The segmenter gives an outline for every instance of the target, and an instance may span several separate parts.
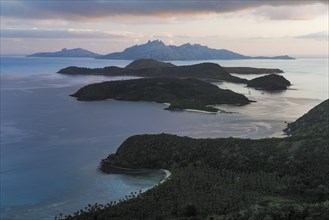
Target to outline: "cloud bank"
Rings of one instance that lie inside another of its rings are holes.
[[[68,29],[13,29],[1,29],[1,38],[32,38],[47,39],[70,38],[77,39],[100,38],[111,39],[129,37],[135,37],[138,35],[133,33],[127,32],[116,32],[118,33],[112,32],[102,31],[90,30]]]
[[[303,39],[308,39],[322,41],[329,41],[329,35],[327,31],[321,31],[323,32],[309,33],[311,34],[297,36],[294,38]]]
[[[61,19],[75,21],[82,21],[122,16],[155,16],[159,17],[178,16],[192,16],[200,14],[209,14],[213,13],[220,14],[260,8],[265,6],[265,10],[262,10],[262,16],[272,19],[291,19],[291,14],[288,10],[284,13],[281,11],[276,12],[274,8],[286,6],[302,6],[307,5],[322,4],[322,13],[326,11],[328,4],[327,0],[300,1],[296,0],[285,1],[281,0],[256,0],[252,1],[204,0],[187,0],[185,1],[179,0],[110,0],[106,1],[102,0],[46,0],[42,1],[32,0],[27,1],[19,0],[1,1],[1,15],[5,17],[9,17],[25,19]],[[314,16],[320,12],[315,9]],[[266,10],[267,6],[271,9]],[[293,13],[294,10],[289,11]]]

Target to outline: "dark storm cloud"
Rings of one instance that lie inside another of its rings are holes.
[[[125,15],[144,16],[157,16],[180,15],[188,14],[189,15],[207,13],[223,13],[239,11],[244,9],[255,8],[262,6],[297,6],[318,3],[327,4],[327,1],[320,0],[316,1],[293,0],[287,1],[280,0],[274,1],[260,0],[256,1],[216,0],[218,1],[204,0],[187,0],[183,1],[171,0],[115,0],[117,1],[111,0],[52,0],[28,0],[22,1],[13,0],[9,1],[1,1],[1,12],[2,16],[9,17],[29,19],[57,19],[81,21],[86,20]]]

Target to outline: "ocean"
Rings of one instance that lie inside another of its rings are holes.
[[[67,76],[56,73],[59,69],[69,66],[102,67],[111,65],[126,66],[131,60],[100,60],[85,58],[38,58],[18,56],[1,56],[1,125],[1,195],[1,219],[53,219],[61,213],[70,214],[92,203],[104,203],[121,199],[132,192],[144,191],[156,185],[165,176],[156,172],[141,176],[117,175],[107,175],[98,171],[99,162],[109,154],[114,153],[121,143],[131,135],[149,133],[170,133],[184,136],[208,138],[225,137],[253,138],[282,137],[286,123],[293,121],[324,100],[328,98],[328,59],[324,57],[299,57],[295,60],[236,60],[232,61],[210,60],[223,66],[239,66],[279,68],[285,71],[284,75],[293,85],[286,91],[275,93],[267,93],[231,83],[215,83],[221,88],[226,88],[244,94],[255,103],[241,107],[222,105],[217,107],[232,113],[219,113],[215,114],[185,111],[181,112],[164,111],[165,105],[157,103],[113,101],[80,102],[69,96],[82,86],[94,82],[109,80],[125,80],[133,77],[78,76]],[[199,61],[173,61],[174,64],[182,65],[195,63]],[[253,78],[258,75],[240,75],[240,77]]]

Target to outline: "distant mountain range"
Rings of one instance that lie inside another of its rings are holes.
[[[263,56],[251,57],[253,56],[247,56],[223,49],[214,49],[203,46],[199,44],[192,44],[188,43],[180,46],[166,45],[162,41],[158,40],[149,41],[145,44],[137,45],[130,47],[126,49],[122,52],[118,52],[112,53],[102,56],[95,57],[98,59],[121,59],[130,60],[143,59],[147,59],[151,58],[157,60],[206,60],[217,59],[224,60],[247,59],[295,59],[286,55],[282,56],[267,57]]]
[[[180,46],[166,45],[162,41],[158,40],[153,41],[148,41],[147,43],[130,47],[121,52],[116,52],[105,55],[100,55],[96,53],[80,48],[70,49],[65,48],[60,51],[54,52],[49,52],[37,53],[27,56],[32,57],[87,57],[99,59],[117,59],[126,60],[149,59],[153,59],[161,61],[174,60],[226,60],[249,59],[295,59],[287,55],[279,56],[268,57],[262,56],[256,56],[256,57],[244,55],[227,50],[223,49],[214,49],[198,44],[192,44],[188,43]]]
[[[44,52],[28,55],[28,57],[77,57],[84,58],[82,57],[89,58],[94,58],[101,55],[81,48],[67,49],[65,48],[60,51],[52,52]]]

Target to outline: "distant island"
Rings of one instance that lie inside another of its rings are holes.
[[[248,81],[247,86],[248,87],[252,87],[256,89],[263,90],[268,90],[266,91],[275,90],[285,90],[291,85],[290,81],[289,81],[282,76],[280,75],[273,74],[269,74],[264,76],[258,77]]]
[[[295,59],[291,57],[286,55],[280,56],[267,57],[263,56],[248,56],[233,52],[228,50],[222,49],[214,49],[198,44],[192,44],[188,43],[180,46],[166,45],[162,41],[158,40],[148,41],[147,43],[130,47],[121,52],[117,52],[106,54],[108,55],[97,56],[96,59],[122,59],[126,60],[147,59],[151,58],[157,60],[165,61],[166,60],[210,60],[214,59],[225,60],[248,59]]]
[[[123,68],[115,66],[111,66],[102,68],[91,68],[77,67],[73,66],[67,67],[58,71],[58,73],[64,74],[77,75],[96,75],[119,76],[128,76],[151,77],[162,77],[193,78],[197,78],[206,80],[225,81],[237,83],[247,83],[247,80],[234,76],[230,74],[223,68],[219,65],[214,63],[204,63],[189,65],[179,66],[169,63],[162,62],[151,59],[140,59],[132,62]]]
[[[36,53],[26,56],[29,57],[71,57],[88,58],[94,58],[101,55],[81,48],[67,49],[65,48],[60,51],[52,52],[44,52]]]
[[[136,60],[137,59],[153,59],[162,61],[171,60],[227,60],[250,59],[280,59],[285,60],[296,59],[287,55],[273,56],[248,56],[237,53],[224,49],[214,49],[198,44],[192,44],[188,43],[180,46],[166,45],[162,41],[159,40],[149,41],[147,43],[130,47],[121,52],[116,52],[105,55],[101,55],[81,48],[67,49],[65,48],[60,51],[52,52],[42,52],[31,54],[26,57],[74,57],[104,59]],[[249,74],[247,70],[245,74]]]
[[[243,95],[234,92],[230,90],[221,89],[214,85],[197,79],[187,78],[183,79],[175,78],[141,78],[143,79],[138,79],[118,81],[111,81],[92,84],[83,87],[70,96],[76,97],[80,101],[91,101],[111,99],[129,101],[145,101],[161,103],[171,103],[166,109],[169,110],[183,110],[190,109],[211,112],[218,112],[217,108],[210,106],[213,105],[222,104],[245,105],[250,103],[251,101]]]
[[[78,211],[72,215],[63,217],[68,220],[107,219],[135,219],[137,215],[142,219],[212,219],[225,220],[248,219],[278,219],[282,220],[301,219],[328,219],[329,195],[329,138],[327,128],[322,128],[329,119],[328,99],[296,121],[296,127],[302,128],[296,133],[291,133],[292,137],[259,139],[258,140],[234,138],[196,139],[167,134],[149,134],[131,136],[122,143],[115,153],[111,154],[100,162],[100,170],[106,173],[132,173],[133,169],[141,170],[154,169],[165,169],[170,170],[172,175],[164,182],[141,194],[133,193],[122,200],[104,205],[90,205],[83,210]],[[312,126],[312,133],[302,127]],[[321,120],[317,117],[321,114]]]
[[[214,63],[204,63],[181,66],[177,66],[171,63],[157,61],[152,59],[140,59],[132,62],[122,69],[122,67],[112,66],[101,68],[88,68],[71,66],[59,70],[57,73],[73,75],[93,75],[120,76],[158,77],[192,78],[201,79],[207,81],[222,81],[246,84],[250,87],[266,90],[285,90],[290,84],[290,82],[280,75],[270,75],[262,77],[258,79],[249,80],[234,76],[227,72],[227,68]],[[253,71],[257,74],[264,73],[269,73],[282,72],[282,70],[276,69],[255,68],[245,67],[229,67],[228,70],[243,74]]]

